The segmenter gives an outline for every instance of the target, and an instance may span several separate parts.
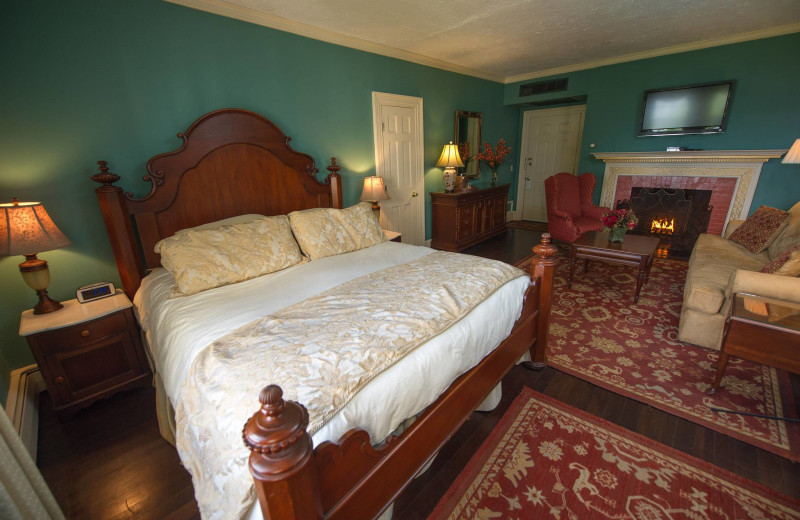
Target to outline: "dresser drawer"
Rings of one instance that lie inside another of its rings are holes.
[[[36,343],[42,354],[46,355],[66,350],[73,350],[115,334],[126,332],[129,328],[125,312],[119,312],[104,317],[49,332],[38,334],[36,338]]]

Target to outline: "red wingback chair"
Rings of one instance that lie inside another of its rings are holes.
[[[585,173],[577,177],[567,172],[562,172],[550,177],[544,181],[548,219],[548,230],[552,237],[567,242],[571,242],[587,231],[600,231],[603,227],[601,218],[610,209],[603,207],[595,206],[592,201],[592,196],[596,181],[594,174],[590,173]]]

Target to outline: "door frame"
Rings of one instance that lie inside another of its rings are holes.
[[[574,168],[571,174],[576,175],[579,165],[585,120],[586,104],[563,107],[527,110],[523,114],[523,127],[521,140],[518,172],[517,193],[513,215],[514,220],[520,220],[522,217],[522,210],[524,199],[524,182],[526,171],[526,163],[528,143],[528,136],[530,131],[531,119],[538,117],[548,117],[558,115],[564,116],[578,113],[581,116],[580,121],[578,137],[578,146],[576,147]]]
[[[383,177],[385,163],[383,153],[383,140],[381,107],[386,105],[410,108],[415,111],[417,126],[416,130],[418,155],[416,162],[422,184],[421,203],[417,212],[417,219],[419,223],[420,229],[416,230],[423,239],[425,239],[425,208],[426,204],[425,193],[424,146],[423,98],[373,91],[372,96],[373,120],[373,131],[375,155],[376,176]]]

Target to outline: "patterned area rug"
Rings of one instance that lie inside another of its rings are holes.
[[[597,261],[590,262],[588,273],[583,273],[583,262],[579,261],[571,290],[567,288],[568,266],[567,249],[561,246],[554,286],[554,294],[548,350],[549,365],[602,387],[661,409],[795,461],[800,460],[800,423],[766,419],[737,414],[716,412],[712,408],[772,416],[797,417],[788,374],[759,364],[731,357],[720,389],[714,397],[706,394],[714,379],[718,352],[678,341],[677,336],[687,262],[676,260],[656,259],[651,270],[649,281],[642,289],[638,304],[633,305],[636,271],[633,267]],[[529,266],[529,261],[521,261],[517,266]]]
[[[800,519],[800,503],[766,488],[559,402],[525,387],[487,439],[430,515],[428,520],[457,519],[467,520],[555,518],[568,519],[602,518],[611,519],[727,519],[740,518]]]

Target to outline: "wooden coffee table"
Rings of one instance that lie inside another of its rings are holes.
[[[634,298],[634,303],[638,302],[641,288],[648,280],[655,252],[660,242],[659,238],[627,234],[622,242],[609,242],[610,232],[586,232],[571,244],[569,278],[568,285],[571,289],[577,258],[585,258],[584,273],[588,271],[588,260],[600,260],[639,267]]]

